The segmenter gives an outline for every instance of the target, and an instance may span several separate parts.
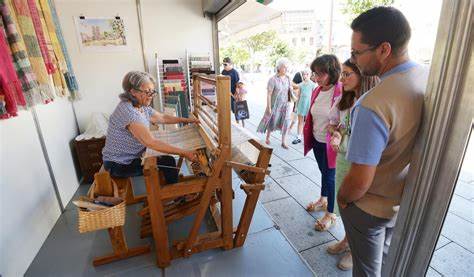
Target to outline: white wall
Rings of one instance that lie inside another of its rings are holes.
[[[212,59],[212,23],[210,19],[203,16],[201,0],[142,0],[142,11],[146,58],[151,72],[156,75],[155,56],[157,52],[160,59],[175,58],[182,58],[184,63],[186,56],[185,50],[192,52],[205,53],[209,52]]]
[[[56,0],[56,7],[66,43],[80,88],[82,99],[74,103],[81,131],[85,131],[92,112],[100,112],[111,113],[119,101],[118,95],[121,91],[121,81],[126,72],[133,70],[144,70],[143,60],[141,54],[139,30],[135,0]],[[119,15],[124,21],[126,29],[127,42],[130,46],[127,52],[102,52],[96,53],[80,52],[74,18],[81,15],[88,17],[109,17]]]
[[[83,99],[75,103],[78,120],[81,131],[84,131],[91,114],[95,112],[111,113],[119,100],[117,96],[121,91],[121,81],[126,72],[133,70],[144,70],[140,41],[137,11],[134,0],[56,0],[56,7],[68,49],[80,87]],[[212,52],[212,26],[209,18],[203,18],[201,0],[142,0],[142,8],[144,39],[144,48],[146,57],[151,73],[156,76],[155,55],[157,51],[160,58],[185,58],[185,52],[186,48],[193,52]],[[89,53],[80,51],[73,17],[81,15],[88,17],[108,17],[118,15],[125,20],[127,39],[131,49],[127,52]]]
[[[60,211],[36,130],[31,112],[24,111],[14,118],[0,121],[0,157],[0,220],[1,224],[0,231],[0,275],[5,276],[19,276],[23,275],[60,215]]]
[[[63,205],[66,206],[76,191],[79,185],[75,170],[71,153],[70,141],[77,136],[77,130],[71,103],[68,99],[60,98],[47,105],[41,105],[36,107],[36,111],[51,165],[56,182]]]

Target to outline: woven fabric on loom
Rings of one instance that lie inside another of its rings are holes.
[[[52,16],[53,22],[55,26],[56,35],[59,41],[63,56],[67,66],[67,71],[64,75],[68,87],[71,94],[71,99],[79,99],[80,97],[79,91],[79,87],[75,76],[65,42],[59,22],[59,19],[56,10],[54,2],[52,0],[48,0],[49,11],[50,11]]]
[[[33,71],[39,84],[39,89],[44,102],[47,102],[55,98],[54,89],[50,78],[47,72],[46,66],[41,53],[29,10],[28,5],[26,0],[13,0],[13,6],[15,10],[18,24],[20,28],[21,32]]]
[[[207,147],[199,132],[197,126],[193,125],[189,125],[175,130],[161,130],[152,132],[153,137],[161,141],[183,149],[195,150]],[[147,148],[145,156],[153,156],[162,155],[163,153],[158,152],[151,149]]]
[[[42,102],[38,88],[38,83],[32,69],[28,56],[24,42],[19,32],[18,26],[15,15],[13,8],[12,10],[11,2],[7,2],[4,0],[0,0],[0,11],[4,25],[5,31],[15,65],[18,77],[22,85],[23,92],[25,96],[28,105],[34,105]]]
[[[206,144],[202,137],[198,129],[199,127],[195,125],[188,125],[175,130],[161,130],[152,132],[154,138],[179,148],[193,150],[201,149],[202,148],[206,148]],[[249,132],[232,123],[231,134],[231,142],[233,146],[237,146],[243,144],[249,140],[255,138]],[[146,157],[153,156],[163,155],[164,154],[153,150],[148,147],[145,154]]]
[[[26,104],[25,99],[22,92],[21,83],[13,66],[13,62],[10,50],[6,40],[3,22],[0,15],[0,64],[3,64],[0,68],[0,95],[3,95],[6,105],[7,114],[0,114],[0,118],[2,119],[17,115],[18,106],[25,106]]]

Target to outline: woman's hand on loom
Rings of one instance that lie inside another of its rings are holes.
[[[189,160],[190,161],[194,162],[197,161],[197,155],[196,151],[186,151],[182,153],[181,156]]]
[[[188,118],[184,118],[184,122],[182,123],[192,123],[199,124],[199,122],[200,122],[198,118],[192,117]]]

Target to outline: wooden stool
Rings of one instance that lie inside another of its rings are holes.
[[[112,177],[112,178],[118,186],[119,192],[120,197],[121,197],[125,200],[127,205],[130,205],[138,203],[143,201],[146,199],[146,195],[143,195],[135,196],[131,179],[131,177],[126,178],[122,178]]]

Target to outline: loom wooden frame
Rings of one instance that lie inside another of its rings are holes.
[[[157,169],[156,165],[157,157],[149,157],[144,160],[144,175],[147,192],[147,205],[140,213],[143,217],[142,223],[141,236],[152,235],[155,242],[157,265],[162,268],[169,266],[172,259],[189,256],[195,253],[215,248],[220,248],[227,250],[244,245],[260,192],[264,187],[263,183],[271,157],[272,149],[264,146],[256,140],[249,140],[259,153],[256,165],[252,166],[231,161],[231,150],[230,77],[221,75],[214,77],[198,75],[193,77],[194,110],[193,114],[200,121],[199,131],[206,144],[206,149],[213,157],[209,176],[191,176],[181,177],[179,183],[163,187],[165,183],[163,175]],[[232,168],[246,171],[245,182],[241,187],[247,195],[239,223],[236,229],[233,228],[232,202],[234,193],[232,187]],[[188,235],[187,239],[173,242],[170,247],[167,229],[167,224],[191,214],[196,214],[192,227]],[[199,229],[209,209],[218,231],[202,234],[198,234]],[[215,85],[217,99],[215,103],[201,94],[201,81]],[[183,204],[179,203],[167,204],[169,200],[198,193],[200,196]],[[203,103],[217,113],[217,122],[212,122],[213,118],[203,108]],[[178,167],[182,166],[183,160],[179,159]]]

